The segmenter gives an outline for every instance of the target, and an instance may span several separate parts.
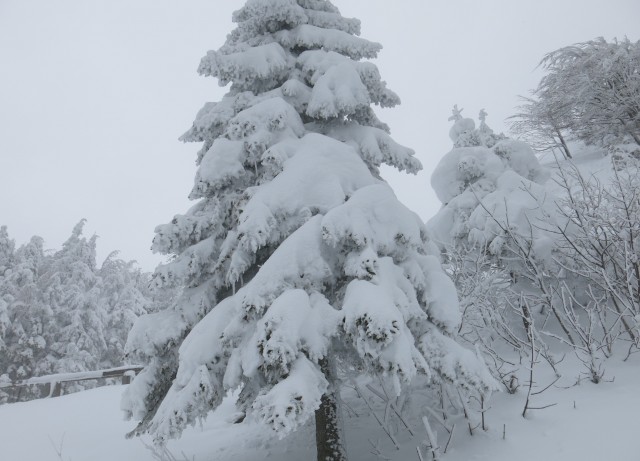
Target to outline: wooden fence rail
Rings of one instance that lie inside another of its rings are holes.
[[[57,397],[62,395],[62,383],[79,382],[89,380],[105,380],[109,378],[120,378],[123,384],[129,384],[132,378],[142,370],[143,366],[133,365],[119,367],[101,370],[72,373],[64,373],[35,377],[24,380],[4,383],[0,383],[0,390],[13,390],[12,394],[18,392],[15,401],[20,401],[21,390],[28,386],[45,386],[45,391],[43,394],[47,397]]]

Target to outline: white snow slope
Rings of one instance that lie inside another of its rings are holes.
[[[568,461],[609,460],[624,461],[640,460],[640,450],[637,440],[637,413],[640,408],[640,356],[635,355],[626,362],[614,359],[607,362],[606,382],[596,385],[586,381],[571,387],[580,371],[579,364],[564,364],[565,377],[542,394],[534,397],[534,405],[557,404],[548,409],[534,411],[525,419],[520,416],[526,395],[523,386],[516,395],[498,394],[493,397],[490,410],[486,414],[488,431],[477,429],[471,438],[463,421],[459,422],[448,451],[442,461],[484,460],[501,461],[557,460]],[[132,423],[123,421],[119,409],[119,400],[124,386],[111,386],[55,398],[0,406],[0,460],[7,461],[154,461],[153,455],[139,439],[127,440],[123,435],[132,428]],[[306,427],[281,442],[258,424],[234,425],[225,422],[233,408],[226,403],[200,427],[187,430],[181,440],[170,442],[169,448],[179,461],[188,460],[252,461],[256,460],[291,461],[314,459],[313,427]],[[412,438],[405,430],[398,433],[400,451],[392,447],[375,421],[356,401],[348,401],[360,415],[357,419],[347,411],[345,418],[347,443],[351,461],[384,459],[371,454],[371,441],[378,441],[384,456],[391,461],[417,460],[416,447],[424,438],[424,431],[417,423],[413,424],[416,435]],[[535,379],[539,390],[552,381],[552,375],[540,364]],[[503,431],[506,427],[506,437],[503,441]]]

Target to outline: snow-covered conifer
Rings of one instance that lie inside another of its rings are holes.
[[[89,239],[81,235],[85,221],[83,218],[74,228],[71,235],[63,244],[63,248],[52,256],[42,277],[43,291],[47,305],[52,309],[55,317],[56,331],[49,348],[56,359],[56,369],[66,371],[82,371],[98,369],[102,351],[107,349],[104,331],[106,316],[99,303],[99,282],[96,272],[96,235]]]
[[[100,293],[98,310],[104,314],[105,320],[103,328],[106,347],[100,358],[101,366],[107,367],[122,363],[124,356],[124,348],[127,336],[136,319],[141,315],[149,311],[151,303],[150,297],[146,293],[145,285],[149,283],[148,274],[144,274],[136,265],[135,261],[126,261],[117,258],[118,251],[114,251],[105,260],[98,271]]]
[[[10,292],[9,279],[14,265],[15,255],[15,242],[9,236],[6,226],[1,226],[0,229],[0,382],[10,382],[9,369],[11,363],[9,349],[11,342],[9,337],[12,332],[11,326],[10,305],[15,298]],[[8,400],[9,396],[4,389],[0,389],[0,403],[4,403]]]
[[[42,239],[34,236],[29,242],[16,250],[10,267],[6,268],[0,280],[0,297],[4,305],[4,326],[2,340],[4,344],[4,353],[0,355],[0,366],[11,380],[22,379],[38,374],[46,374],[52,370],[51,364],[47,359],[47,340],[53,332],[51,309],[43,301],[38,284],[39,275],[42,272],[45,258]]]
[[[476,130],[474,120],[458,117],[449,133],[455,147],[443,157],[432,174],[431,183],[443,206],[427,224],[432,236],[441,247],[445,248],[460,245],[476,245],[499,257],[508,238],[502,227],[508,227],[510,232],[528,237],[530,232],[535,232],[542,245],[545,236],[533,224],[553,211],[553,202],[543,187],[549,176],[548,171],[540,165],[531,148],[525,143],[507,138],[503,135],[496,135],[486,124],[486,111],[480,112],[481,124]]]
[[[10,327],[10,323],[8,315],[8,307],[10,300],[8,290],[8,281],[7,279],[14,264],[15,252],[15,242],[9,237],[6,225],[0,227],[0,353],[4,350],[5,346],[4,337],[8,328]]]
[[[15,250],[15,242],[9,236],[8,231],[6,226],[0,226],[0,278],[4,275],[5,271],[9,269],[13,263]]]
[[[134,433],[151,432],[159,443],[174,436],[218,406],[229,389],[241,389],[238,403],[250,418],[259,418],[283,437],[316,416],[318,459],[346,459],[340,438],[338,398],[340,378],[348,368],[386,377],[399,393],[419,374],[466,389],[484,392],[495,386],[481,361],[453,340],[460,317],[455,289],[441,268],[436,249],[418,216],[400,204],[377,170],[383,162],[414,174],[420,167],[411,150],[396,143],[370,106],[392,107],[400,102],[398,96],[387,88],[374,64],[363,59],[374,58],[382,46],[359,37],[360,21],[342,17],[336,7],[326,0],[250,0],[232,16],[237,25],[219,51],[210,51],[202,60],[198,72],[232,86],[221,102],[205,104],[183,140],[203,143],[191,198],[198,201],[188,212],[157,228],[153,249],[175,257],[155,271],[157,284],[186,286],[181,297],[172,308],[139,318],[129,337],[126,349],[131,356],[149,363],[124,394],[123,409],[140,423]]]

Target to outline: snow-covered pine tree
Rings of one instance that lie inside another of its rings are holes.
[[[364,373],[383,375],[394,384],[398,394],[418,373],[471,390],[487,391],[495,385],[481,361],[452,339],[460,318],[455,289],[441,269],[436,247],[430,242],[421,220],[398,201],[377,171],[382,162],[415,174],[421,167],[412,150],[395,143],[370,106],[391,107],[399,103],[399,97],[387,88],[374,64],[363,60],[375,57],[382,45],[359,38],[360,21],[342,17],[336,7],[326,0],[250,0],[232,16],[237,25],[219,51],[209,51],[198,68],[201,75],[218,77],[221,85],[232,84],[221,102],[205,104],[183,141],[203,142],[191,199],[199,201],[188,212],[157,228],[153,249],[175,257],[155,270],[157,283],[183,285],[187,287],[174,307],[138,319],[127,342],[128,354],[148,364],[125,393],[122,406],[129,416],[141,422],[133,433],[151,432],[158,443],[180,435],[183,429],[216,408],[229,389],[242,389],[238,403],[248,415],[262,420],[283,436],[299,427],[315,414],[318,460],[346,460],[339,424],[339,378],[350,363]]]
[[[4,276],[6,270],[10,268],[14,260],[15,254],[15,244],[14,240],[10,238],[8,233],[7,226],[0,226],[0,277]]]
[[[99,369],[101,355],[107,348],[104,331],[106,322],[106,314],[99,302],[100,288],[96,264],[96,235],[88,239],[82,235],[85,219],[74,226],[71,236],[63,244],[62,249],[53,254],[42,277],[42,288],[46,302],[53,312],[56,328],[49,346],[50,352],[55,361],[55,368],[60,371],[71,372]]]
[[[152,303],[150,294],[146,293],[146,285],[150,284],[149,274],[145,274],[137,267],[135,261],[126,261],[117,258],[118,252],[114,251],[105,259],[97,273],[99,280],[99,312],[103,312],[105,317],[104,332],[106,347],[100,358],[101,367],[109,367],[121,364],[124,356],[124,348],[127,336],[136,319],[141,315],[149,311]]]
[[[10,300],[8,290],[8,283],[7,278],[10,274],[12,268],[14,264],[15,252],[15,244],[14,240],[10,238],[6,226],[1,226],[0,229],[0,353],[3,353],[6,346],[4,339],[6,332],[10,327],[10,323],[8,315],[8,308]]]
[[[434,170],[431,179],[432,186],[443,205],[437,214],[429,220],[427,226],[433,238],[443,248],[465,245],[477,245],[482,252],[485,247],[488,252],[499,257],[508,238],[501,226],[505,226],[517,234],[528,237],[527,232],[540,230],[532,226],[555,206],[542,186],[549,177],[549,172],[540,165],[533,151],[526,143],[495,134],[486,124],[486,112],[480,111],[481,125],[476,129],[474,120],[460,116],[461,111],[454,107],[454,115],[448,119],[455,121],[449,133],[455,147],[443,157]],[[536,232],[536,237],[542,237],[543,232]]]
[[[52,371],[51,364],[46,360],[48,339],[53,331],[51,309],[43,301],[38,284],[39,277],[43,269],[45,258],[42,238],[33,236],[29,242],[16,250],[11,263],[0,279],[0,298],[6,303],[5,308],[4,322],[6,326],[2,332],[3,352],[0,356],[0,368],[10,381],[27,378],[37,374],[45,374]],[[26,389],[27,394],[38,395],[38,389]]]
[[[9,309],[14,299],[13,295],[10,291],[9,281],[15,261],[15,244],[14,240],[10,238],[6,226],[0,226],[0,383],[7,383],[11,381],[9,374],[10,360],[10,354],[9,350],[11,342],[9,337],[12,332],[12,327],[10,311]],[[9,400],[9,395],[4,389],[0,388],[0,404],[5,403]]]

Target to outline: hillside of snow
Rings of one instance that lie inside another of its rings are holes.
[[[600,459],[630,461],[640,459],[637,441],[637,411],[640,407],[640,393],[636,390],[640,377],[640,356],[633,356],[626,362],[615,358],[607,362],[605,382],[597,385],[584,381],[575,386],[582,365],[568,356],[563,364],[563,378],[534,399],[534,405],[551,407],[533,412],[525,419],[520,416],[526,393],[523,386],[515,395],[495,394],[486,413],[487,432],[477,428],[471,437],[463,419],[458,421],[448,451],[441,458],[446,461],[534,461],[541,460],[584,461]],[[118,403],[125,386],[110,386],[55,398],[0,406],[0,459],[7,461],[150,461],[157,459],[145,445],[151,442],[147,439],[125,439],[125,433],[132,429],[132,423],[123,421]],[[313,424],[281,441],[259,424],[231,424],[226,422],[234,408],[227,402],[199,427],[188,429],[180,440],[169,443],[168,447],[177,460],[253,461],[258,460],[296,461],[315,457]],[[416,421],[410,421],[416,436],[411,437],[406,430],[399,429],[397,436],[400,450],[394,448],[369,411],[359,399],[347,398],[345,403],[352,409],[344,412],[347,446],[351,461],[384,459],[395,461],[418,460],[416,448],[425,437],[424,428]],[[541,365],[536,368],[537,391],[543,389],[555,379],[548,369]],[[373,444],[381,450],[379,455],[372,454]],[[381,418],[384,409],[376,406],[376,414]],[[442,446],[447,440],[440,437]]]

